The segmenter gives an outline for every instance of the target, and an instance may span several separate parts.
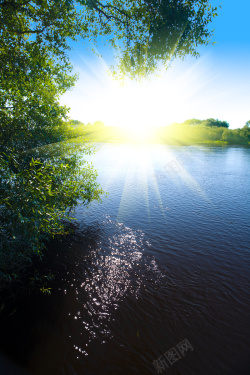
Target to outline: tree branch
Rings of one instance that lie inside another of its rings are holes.
[[[126,25],[127,23],[127,21],[123,21],[122,19],[116,16],[111,14],[111,15],[108,14],[103,10],[101,8],[113,9],[117,10],[120,14],[122,14],[127,18],[129,18],[129,15],[124,11],[114,6],[110,5],[104,5],[100,2],[97,0],[90,0],[90,2],[94,9],[98,12],[99,12],[106,17],[108,21],[112,19],[113,19]]]
[[[43,33],[46,28],[47,27],[51,25],[49,25],[42,28],[43,29],[27,30],[22,31],[18,30],[11,30],[9,31],[18,35],[27,34],[38,34]]]
[[[32,0],[28,0],[22,3],[18,4],[13,1],[6,1],[0,2],[0,6],[8,6],[12,5],[14,9],[15,8],[18,8],[16,7],[26,5]]]

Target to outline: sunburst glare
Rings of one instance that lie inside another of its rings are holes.
[[[175,63],[172,67],[167,70],[161,69],[158,76],[141,82],[132,81],[128,79],[122,84],[118,81],[112,79],[108,73],[108,66],[104,59],[100,58],[91,64],[82,59],[87,68],[86,71],[80,69],[79,80],[76,85],[75,93],[74,97],[65,96],[63,102],[71,104],[71,114],[72,118],[91,122],[99,120],[103,122],[108,126],[117,126],[130,130],[130,137],[142,141],[153,137],[152,128],[169,125],[174,122],[182,122],[189,118],[200,118],[211,117],[211,111],[208,113],[210,106],[205,102],[203,93],[207,92],[206,87],[218,78],[218,72],[210,72],[207,62],[207,57],[204,57],[199,60],[194,61],[185,69],[182,68],[180,63]],[[208,101],[213,99],[208,91]]]

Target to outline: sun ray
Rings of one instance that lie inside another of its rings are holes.
[[[145,208],[149,222],[151,217],[149,199],[149,195],[148,174],[153,175],[154,170],[151,158],[151,154],[150,149],[144,147],[146,146],[139,147],[135,145],[131,145],[123,149],[124,155],[126,155],[126,174],[124,182],[122,194],[119,207],[117,216],[117,220],[120,221],[125,219],[126,215],[136,210],[136,205],[141,198],[143,201],[143,206]],[[156,191],[159,202],[162,203],[156,179],[154,179],[154,190]],[[131,183],[133,185],[133,189],[131,189]],[[163,214],[165,218],[165,214],[163,210]],[[131,195],[131,190],[133,192]]]

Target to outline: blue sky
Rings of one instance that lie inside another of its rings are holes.
[[[80,43],[74,44],[74,50],[69,55],[79,78],[74,88],[63,96],[61,102],[71,107],[70,116],[85,123],[100,120],[107,125],[142,126],[153,125],[167,125],[173,122],[181,122],[189,118],[196,118],[203,119],[211,117],[228,121],[231,128],[242,127],[250,117],[250,28],[249,24],[250,0],[225,0],[220,2],[213,0],[213,4],[221,4],[222,8],[211,26],[215,30],[213,40],[217,44],[199,49],[201,55],[198,59],[187,57],[184,62],[177,59],[170,69],[160,73],[161,77],[142,83],[129,82],[122,88],[118,82],[111,79],[107,72],[109,65],[112,61],[112,51],[100,44],[98,47],[102,54],[101,59],[89,51]]]

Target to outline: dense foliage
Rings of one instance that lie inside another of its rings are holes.
[[[229,123],[225,121],[221,121],[217,119],[210,118],[205,120],[194,119],[190,119],[186,120],[183,124],[192,126],[193,125],[200,125],[214,127],[220,127],[229,128]]]
[[[0,3],[0,21],[1,25],[0,44],[1,81],[0,92],[0,169],[1,173],[0,186],[0,282],[2,286],[18,276],[20,272],[35,255],[40,255],[46,239],[57,234],[65,233],[63,220],[69,217],[69,213],[80,199],[85,205],[94,199],[98,199],[101,191],[96,181],[96,173],[91,165],[85,164],[79,152],[90,153],[92,149],[78,140],[71,140],[66,121],[67,109],[59,104],[59,97],[74,84],[75,77],[70,74],[71,68],[64,54],[64,50],[67,36],[73,36],[71,26],[75,23],[67,17],[69,10],[66,2],[55,4],[49,10],[46,1],[36,2],[9,1]],[[58,24],[53,21],[58,18]]]
[[[178,139],[180,143],[201,143],[211,143],[235,145],[249,145],[250,139],[250,128],[247,122],[243,128],[233,129],[228,129],[230,124],[226,121],[221,121],[217,119],[210,118],[205,120],[192,119],[188,120],[181,124],[175,123],[170,126],[165,128],[162,135],[164,139],[168,139],[169,136],[174,135],[175,139]]]
[[[119,66],[122,74],[128,74],[132,77],[144,76],[156,70],[158,66],[159,62],[168,67],[173,59],[177,58],[183,58],[188,54],[194,56],[199,56],[197,47],[200,45],[206,45],[210,43],[213,32],[209,29],[209,25],[213,18],[217,16],[217,7],[212,7],[208,1],[204,0],[143,0],[130,3],[133,4],[131,17],[129,23],[133,22],[133,27],[132,31],[129,35],[126,48],[123,48],[121,52],[122,57]],[[136,40],[133,34],[139,34]]]

